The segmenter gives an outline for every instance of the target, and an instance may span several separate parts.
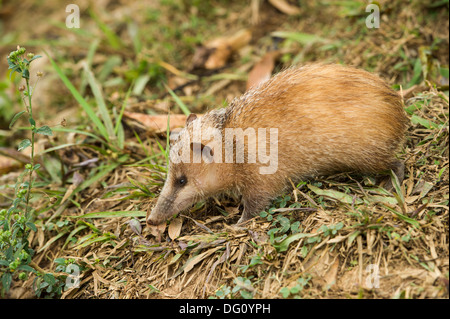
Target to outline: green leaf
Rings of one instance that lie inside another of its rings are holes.
[[[30,222],[28,222],[27,221],[26,226],[35,232],[37,231],[37,229],[34,223]]]
[[[65,258],[56,258],[54,261],[54,263],[62,265],[65,265]]]
[[[381,205],[383,206],[387,209],[393,213],[399,218],[409,223],[415,227],[419,229],[421,228],[419,222],[416,220],[412,218],[410,218],[404,215],[389,207],[385,205]]]
[[[11,80],[13,73],[16,72],[21,73],[21,69],[20,69],[19,65],[16,65],[11,68],[10,76],[10,80]]]
[[[45,245],[38,250],[37,253],[39,253],[44,250],[48,247],[54,242],[65,235],[68,231],[66,230],[67,231],[62,231],[58,234],[47,241]]]
[[[36,126],[36,123],[34,119],[30,117],[29,118],[28,120],[30,124]]]
[[[10,288],[10,286],[12,282],[12,274],[8,272],[5,272],[2,277],[2,287],[5,292],[8,292]]]
[[[36,55],[28,61],[29,63],[36,59],[43,57],[40,55]]]
[[[54,276],[53,275],[53,274],[48,273],[44,275],[43,278],[45,282],[52,286],[53,285],[56,283],[56,280]]]
[[[251,299],[253,298],[253,294],[251,292],[244,290],[240,290],[240,292],[241,296],[245,299]]]
[[[288,298],[290,294],[290,289],[286,287],[284,287],[280,289],[280,293],[283,297],[284,298]]]
[[[423,118],[414,114],[411,117],[411,123],[414,124],[419,124],[428,129],[431,129],[438,128],[438,125],[435,123],[429,120]]]
[[[26,140],[21,141],[18,148],[18,151],[21,151],[25,149],[30,146],[31,146],[31,141],[28,139],[24,139]]]
[[[49,126],[44,125],[46,126],[43,126],[37,129],[35,133],[49,136],[52,136],[52,131]]]
[[[304,233],[296,233],[296,234],[289,236],[283,240],[283,241],[278,244],[273,244],[274,248],[279,252],[283,252],[286,251],[291,243],[300,239],[303,238],[310,236],[310,234]]]
[[[28,265],[21,265],[16,269],[19,270],[27,271],[29,272],[36,273],[36,270],[30,266]]]
[[[390,176],[392,184],[395,190],[394,196],[397,200],[399,205],[401,206],[403,205],[405,201],[402,189],[396,174],[391,170],[390,171]]]
[[[361,232],[360,231],[356,231],[354,232],[348,237],[347,244],[349,246],[351,246],[352,242],[359,236]]]
[[[140,76],[136,79],[135,84],[133,90],[133,95],[141,95],[146,85],[150,79],[150,75],[149,74],[145,74]]]
[[[22,72],[22,78],[29,79],[29,71],[28,69],[24,69]]]
[[[10,123],[9,128],[11,129],[12,127],[15,123],[25,111],[20,111],[22,112],[17,112],[19,113],[15,114]]]
[[[8,69],[11,69],[15,67],[17,65],[8,57],[7,56],[7,60],[9,67]]]
[[[286,39],[292,40],[300,43],[301,44],[305,45],[317,42],[326,42],[329,40],[320,37],[314,34],[303,33],[299,32],[280,31],[276,31],[271,33],[271,36]]]
[[[2,265],[8,267],[9,267],[9,262],[6,260],[0,260],[0,265]]]
[[[420,58],[417,58],[414,65],[413,76],[411,80],[408,84],[407,86],[408,88],[412,86],[421,82],[420,79],[421,79],[422,71],[422,66]]]
[[[145,217],[147,212],[143,211],[104,211],[102,212],[97,212],[89,213],[79,216],[73,216],[71,217],[78,218],[103,218],[124,217]]]
[[[354,200],[353,196],[337,191],[333,190],[323,190],[319,188],[312,185],[308,185],[309,188],[315,193],[320,196],[326,196],[330,198],[335,199],[341,202],[349,204],[352,204]],[[356,197],[355,202],[356,204],[360,204],[364,202],[360,199]]]

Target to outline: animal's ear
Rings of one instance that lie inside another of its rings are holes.
[[[186,119],[186,125],[185,123],[186,127],[188,124],[196,119],[197,119],[197,115],[193,113],[191,113]]]
[[[205,161],[209,163],[211,163],[213,161],[214,153],[213,149],[207,145],[205,145],[201,143],[191,142],[190,147],[193,152],[194,155],[197,154],[200,156],[202,156]]]

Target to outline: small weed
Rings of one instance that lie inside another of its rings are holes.
[[[248,271],[251,268],[255,267],[255,266],[263,264],[261,255],[257,254],[258,255],[253,256],[249,264],[244,266],[240,266],[242,272],[244,273]]]
[[[252,299],[254,294],[254,289],[252,285],[251,278],[239,277],[236,277],[233,282],[236,285],[232,288],[227,285],[222,286],[221,288],[216,291],[215,296],[211,296],[210,299],[217,299],[215,298],[224,299],[233,299],[237,297],[237,293],[239,292],[240,297],[244,299]]]
[[[62,294],[62,292],[72,288],[77,288],[80,283],[80,275],[84,268],[76,263],[74,259],[57,258],[55,259],[56,269],[55,269],[57,273],[52,273],[38,274],[33,282],[34,290],[38,298],[59,298]]]
[[[1,292],[2,296],[9,291],[14,275],[18,273],[18,278],[22,280],[27,279],[29,273],[36,273],[35,269],[30,266],[31,258],[35,251],[29,246],[28,237],[31,231],[36,231],[36,227],[33,221],[33,210],[30,204],[33,181],[33,173],[38,171],[40,165],[35,163],[35,156],[34,152],[35,140],[35,134],[52,135],[52,130],[47,126],[37,127],[36,122],[33,117],[32,98],[36,87],[37,81],[32,88],[30,81],[30,64],[41,56],[29,53],[25,56],[26,49],[18,46],[17,50],[13,51],[8,55],[7,60],[11,72],[10,77],[16,72],[25,80],[25,85],[20,85],[19,90],[21,93],[25,108],[25,110],[18,112],[11,120],[9,127],[12,128],[15,123],[22,115],[27,114],[31,133],[31,139],[25,139],[20,142],[17,150],[21,151],[31,146],[30,163],[26,164],[24,172],[19,177],[15,186],[15,197],[9,209],[2,209],[0,212],[0,262]],[[43,76],[42,72],[37,72],[38,79]],[[28,177],[26,181],[24,179]]]
[[[274,247],[278,249],[280,244],[281,244],[288,238],[293,235],[298,235],[302,230],[301,226],[300,221],[295,221],[281,214],[275,215],[277,211],[276,207],[280,208],[284,208],[288,205],[286,204],[291,200],[291,196],[282,196],[275,199],[273,206],[266,211],[260,212],[260,217],[265,218],[272,223],[270,228],[267,233],[269,237],[270,242]],[[289,208],[293,208],[298,206],[298,203],[292,203]]]
[[[281,288],[279,293],[281,294],[283,298],[289,298],[289,297],[297,299],[300,298],[300,293],[309,283],[312,277],[311,276],[304,277],[302,277],[298,279],[297,280],[296,285],[290,288],[289,287],[285,287]]]

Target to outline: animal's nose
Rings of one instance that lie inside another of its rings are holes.
[[[147,217],[146,222],[148,226],[154,226],[156,225],[155,221],[151,218],[151,215]]]

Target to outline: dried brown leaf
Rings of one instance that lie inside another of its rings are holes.
[[[297,15],[301,12],[300,8],[293,6],[288,3],[284,0],[269,0],[269,3],[282,12],[288,15]]]
[[[137,121],[144,125],[147,130],[153,133],[160,133],[167,132],[168,115],[150,115],[141,113],[129,112],[125,111],[124,116],[130,119],[136,120]],[[176,128],[184,127],[186,120],[186,115],[178,114],[171,114],[169,121],[169,130],[171,131]]]
[[[251,87],[255,87],[264,82],[270,79],[273,69],[275,65],[275,61],[277,60],[281,53],[277,50],[278,51],[271,51],[265,54],[265,55],[253,68],[249,73],[247,83],[246,87],[248,91]]]
[[[216,69],[222,67],[226,64],[232,53],[237,51],[249,43],[251,39],[251,31],[244,29],[228,37],[220,37],[208,42],[203,46],[197,48],[192,60],[193,68],[197,68]]]
[[[164,232],[166,228],[166,224],[164,223],[162,223],[162,224],[154,226],[147,225],[148,229],[149,228],[151,235],[153,235],[157,240],[159,243],[161,240],[161,236]]]
[[[174,240],[180,235],[183,223],[181,218],[179,216],[171,221],[169,226],[168,229],[168,234],[171,239]]]

